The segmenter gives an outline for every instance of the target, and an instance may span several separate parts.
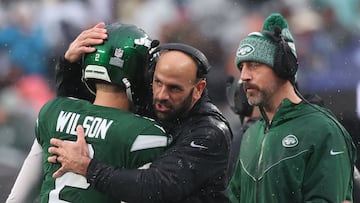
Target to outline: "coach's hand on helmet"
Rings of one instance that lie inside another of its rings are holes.
[[[82,54],[94,52],[96,49],[91,46],[102,44],[105,39],[107,39],[107,35],[104,22],[100,22],[93,27],[80,33],[76,39],[71,43],[68,49],[65,54],[64,58],[69,62],[73,63],[78,61],[82,58]]]

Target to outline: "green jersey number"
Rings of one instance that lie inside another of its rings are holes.
[[[49,194],[49,203],[67,203],[69,202],[60,199],[60,192],[67,186],[80,189],[86,189],[91,185],[87,183],[87,182],[86,178],[80,175],[71,172],[67,172],[60,177],[55,179],[55,187]],[[92,159],[93,158],[94,152],[93,147],[89,144],[88,143],[89,155]]]

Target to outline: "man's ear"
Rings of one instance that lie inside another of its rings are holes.
[[[196,84],[194,94],[194,99],[196,99],[196,100],[200,99],[200,98],[202,94],[204,89],[205,89],[206,85],[206,80],[201,80]]]

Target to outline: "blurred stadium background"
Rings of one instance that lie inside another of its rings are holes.
[[[207,55],[213,67],[209,75],[209,92],[211,97],[229,119],[233,128],[237,128],[240,124],[238,118],[228,106],[225,93],[226,83],[229,76],[238,77],[239,74],[232,61],[240,38],[251,31],[260,30],[265,17],[274,12],[279,12],[287,18],[292,32],[295,37],[300,66],[297,77],[300,91],[304,93],[315,93],[321,96],[326,104],[336,115],[350,132],[359,147],[359,133],[360,127],[358,97],[357,91],[360,78],[360,1],[356,0],[341,1],[337,0],[208,0],[100,0],[28,0],[24,1],[12,0],[0,0],[0,202],[4,202],[9,192],[24,159],[34,139],[34,125],[38,111],[45,102],[54,97],[54,68],[57,61],[80,31],[91,26],[100,21],[108,23],[119,21],[125,23],[133,23],[143,28],[154,39],[158,39],[162,42],[184,42],[199,48]]]

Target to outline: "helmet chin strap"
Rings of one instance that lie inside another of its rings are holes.
[[[82,75],[81,80],[85,85],[87,89],[88,89],[91,94],[96,95],[95,90],[92,89],[88,83],[84,76],[85,75],[84,72],[84,68],[82,71]]]
[[[91,94],[96,95],[95,91],[91,89],[91,88],[87,82],[84,82],[85,85]]]
[[[131,88],[131,84],[127,78],[123,78],[122,81],[126,88],[126,93],[128,98],[131,102],[133,101],[132,96]]]

